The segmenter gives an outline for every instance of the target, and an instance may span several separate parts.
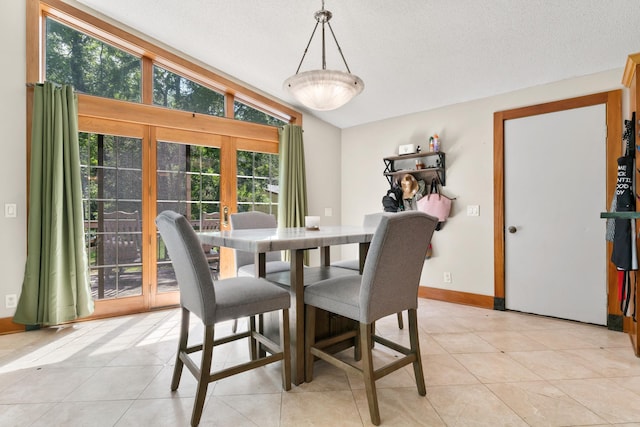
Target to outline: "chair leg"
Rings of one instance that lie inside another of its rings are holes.
[[[254,338],[253,334],[256,330],[256,325],[255,316],[249,316],[249,331],[250,335],[248,340],[249,348],[249,352],[251,360],[257,360],[258,356],[258,341]],[[237,319],[234,321],[237,322]]]
[[[283,390],[287,391],[291,389],[291,351],[290,346],[289,311],[288,309],[283,309],[281,314],[280,335],[280,343],[283,354],[282,367]]]
[[[360,335],[362,355],[362,368],[363,378],[365,385],[371,421],[375,425],[380,425],[380,419],[376,388],[375,384],[372,354],[372,325],[360,323]]]
[[[397,314],[398,324],[399,329],[403,330],[404,326],[402,314],[402,312],[398,312]]]
[[[305,305],[305,353],[305,382],[311,382],[313,378],[313,371],[314,357],[311,353],[311,348],[315,343],[315,324],[316,312],[315,307],[309,305]]]
[[[201,362],[196,394],[191,421],[191,426],[197,426],[200,422],[209,381],[211,375],[211,371],[214,336],[214,326],[212,325],[205,326],[203,341],[203,346],[201,358]]]
[[[354,360],[359,362],[362,358],[362,349],[360,337],[360,330],[361,329],[357,328],[356,329],[357,334],[354,340]]]
[[[189,331],[189,324],[190,312],[186,308],[182,307],[181,310],[181,326],[178,347],[174,368],[174,370],[171,385],[171,390],[174,391],[178,389],[184,365],[180,357],[182,353],[186,350],[187,346]]]
[[[408,310],[409,330],[411,352],[416,355],[416,359],[413,363],[414,373],[419,395],[423,396],[426,395],[426,388],[425,384],[420,351],[419,342],[417,322],[417,311],[413,309]]]

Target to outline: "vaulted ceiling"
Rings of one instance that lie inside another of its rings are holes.
[[[351,71],[365,80],[364,92],[348,104],[336,110],[322,113],[304,110],[282,87],[283,81],[295,72],[315,23],[313,15],[322,5],[319,0],[75,0],[160,41],[268,95],[341,128],[481,98],[560,80],[623,67],[628,54],[640,51],[640,3],[635,0],[326,0],[325,7],[334,14],[331,23]],[[320,38],[317,34],[300,71],[321,68]],[[327,40],[327,68],[344,70],[344,66],[329,34]]]

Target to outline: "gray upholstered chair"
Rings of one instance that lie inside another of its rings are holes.
[[[230,217],[231,229],[250,229],[277,228],[276,216],[258,211],[251,211],[232,214]],[[238,250],[234,250],[234,258],[237,277],[255,277],[255,257],[253,253]],[[282,260],[281,251],[270,252],[265,255],[266,260],[265,267],[266,274],[286,271],[290,271],[290,263]],[[237,327],[237,320],[235,320],[232,327],[232,331],[236,333]]]
[[[438,221],[437,219],[419,211],[407,211],[399,213],[384,214],[374,235],[364,266],[363,274],[324,280],[305,286],[304,299],[306,307],[305,338],[305,378],[308,383],[312,380],[314,357],[318,357],[339,368],[360,374],[364,380],[372,424],[378,425],[380,420],[375,381],[388,374],[408,364],[412,363],[419,395],[425,396],[426,392],[420,354],[417,323],[418,287],[427,248]],[[410,348],[406,347],[374,334],[372,326],[377,319],[408,309]],[[315,314],[316,308],[343,316],[359,323],[358,331],[349,331],[338,337],[330,337],[315,343]],[[339,342],[357,337],[362,359],[362,368],[337,358],[323,349]],[[372,357],[372,348],[374,341],[405,355],[384,366],[374,369]]]
[[[344,260],[333,262],[332,261],[331,266],[360,272],[360,259],[350,259],[348,260]],[[382,211],[377,213],[365,214],[363,221],[363,227],[377,227],[383,215]],[[403,321],[402,312],[398,312],[397,315],[398,325],[399,329],[403,329],[404,325]]]
[[[276,216],[257,211],[251,211],[232,214],[230,217],[231,229],[252,229],[277,228]],[[255,276],[254,254],[238,250],[234,250],[234,256],[237,276]],[[282,259],[280,251],[270,252],[266,254],[266,274],[290,270],[290,264]]]
[[[178,388],[184,364],[196,378],[198,383],[191,421],[192,426],[198,425],[201,417],[208,384],[226,377],[274,362],[282,361],[282,383],[285,390],[291,389],[290,365],[289,316],[290,298],[289,293],[264,279],[244,277],[213,281],[206,258],[197,235],[185,217],[173,211],[163,211],[156,219],[156,223],[170,256],[176,275],[180,290],[180,300],[182,315],[179,343],[171,387],[172,392]],[[248,337],[251,351],[251,360],[216,372],[211,372],[213,347]],[[280,311],[280,344],[276,343],[255,331],[255,316],[272,311]],[[252,319],[248,331],[216,339],[214,335],[215,323],[247,316]],[[191,312],[199,318],[204,326],[203,344],[188,346],[189,322]],[[270,353],[260,359],[257,355],[257,341]],[[190,358],[190,354],[201,350],[201,361],[199,366]]]

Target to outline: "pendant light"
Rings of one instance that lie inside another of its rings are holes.
[[[314,17],[316,21],[313,31],[305,49],[295,74],[284,81],[284,87],[302,104],[314,110],[325,111],[337,109],[348,102],[363,91],[364,85],[362,79],[351,73],[330,23],[333,14],[324,8],[324,0],[322,1],[322,10],[315,12]],[[310,44],[320,23],[322,26],[322,69],[299,72]],[[347,71],[326,70],[325,24],[329,28]]]

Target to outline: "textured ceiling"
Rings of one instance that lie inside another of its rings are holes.
[[[325,7],[333,13],[332,26],[351,70],[365,81],[365,91],[350,103],[332,112],[308,112],[283,90],[281,83],[295,71],[315,23],[313,13],[321,7],[321,0],[76,0],[81,3],[193,57],[269,95],[341,128],[467,101],[569,78],[623,67],[628,54],[640,51],[640,1],[629,0],[326,0]],[[300,71],[321,68],[319,45],[320,38],[317,34]],[[327,40],[327,68],[345,70],[329,34]]]

